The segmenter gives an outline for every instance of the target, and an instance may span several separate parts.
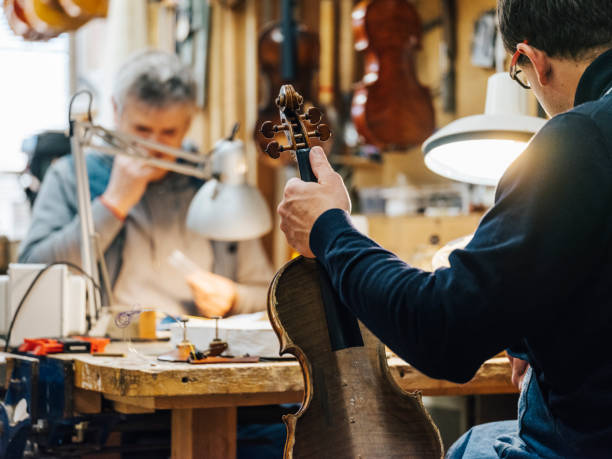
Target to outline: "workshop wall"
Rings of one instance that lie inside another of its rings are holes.
[[[258,70],[257,49],[258,36],[263,26],[280,18],[280,2],[271,0],[247,0],[232,2],[213,0],[208,75],[208,102],[195,121],[190,136],[198,140],[203,151],[212,147],[216,140],[226,135],[237,120],[241,125],[238,137],[246,142],[250,180],[254,184],[257,180],[257,149],[251,140],[259,106],[263,97],[269,97]],[[442,127],[456,118],[480,113],[484,110],[487,79],[495,70],[476,67],[471,64],[471,52],[474,24],[483,12],[496,8],[496,0],[455,0],[456,57],[455,61],[456,79],[456,113],[445,113],[442,109],[439,91],[441,76],[440,45],[443,31],[441,26],[430,28],[423,36],[422,48],[417,57],[417,66],[421,83],[429,87],[434,95],[437,127]],[[396,185],[398,174],[405,174],[409,183],[416,186],[447,183],[447,180],[431,172],[425,167],[419,146],[409,151],[389,152],[384,154],[382,164],[356,160],[348,156],[345,160],[353,167],[352,184],[356,187]],[[353,50],[350,12],[355,2],[351,0],[336,0],[334,84],[337,99],[362,77],[361,65],[362,57]],[[296,18],[311,30],[319,31],[320,1],[298,0]],[[287,257],[287,248],[281,233],[277,230],[266,238],[266,247],[275,265],[280,266]],[[424,25],[430,23],[441,15],[441,1],[414,0]],[[286,177],[279,171],[276,186],[279,201]]]
[[[236,120],[242,125],[239,137],[245,140],[250,139],[257,117],[257,111],[260,95],[257,60],[257,39],[262,26],[278,18],[280,14],[279,2],[267,0],[244,0],[232,8],[223,5],[228,2],[213,1],[209,58],[208,104],[194,124],[191,135],[199,140],[204,149],[211,147],[216,140],[227,134]],[[487,78],[492,74],[493,70],[474,67],[470,61],[474,23],[483,12],[495,8],[496,0],[456,0],[456,34],[457,38],[456,75],[456,112],[452,114],[444,113],[439,96],[434,98],[437,126],[441,127],[458,117],[481,113],[484,109]],[[361,58],[355,51],[347,53],[353,44],[341,42],[351,20],[339,14],[353,0],[339,0],[337,9],[336,34],[339,38],[336,50],[335,82],[338,89],[357,81],[362,77],[359,66]],[[440,81],[440,46],[442,35],[442,27],[434,27],[424,34],[422,49],[418,55],[419,80],[436,94]],[[417,183],[439,183],[441,179],[426,169],[418,148],[409,154],[389,155],[390,169],[406,172]],[[311,30],[319,31],[319,1],[299,0],[296,17]],[[440,16],[440,2],[428,0],[414,0],[424,25]],[[364,180],[369,183],[373,181],[386,184],[395,178],[380,169],[372,179],[372,170],[364,172]],[[256,151],[253,145],[249,145],[249,179],[254,183],[256,175]],[[347,62],[347,54],[351,56],[353,62]]]
[[[473,66],[470,59],[474,24],[479,16],[486,11],[496,8],[496,0],[455,0],[456,55],[455,64],[456,84],[455,88],[456,110],[453,114],[443,112],[441,99],[438,95],[433,99],[438,129],[457,118],[482,113],[485,105],[487,79],[494,73],[494,69],[484,69]],[[411,184],[422,185],[446,183],[447,180],[435,174],[425,167],[420,147],[415,147],[407,153],[403,151],[385,154],[383,162],[379,167],[360,167],[355,170],[354,185],[368,187],[377,185],[392,186],[396,183],[398,174],[404,174]],[[441,70],[440,45],[442,41],[442,27],[434,27],[423,35],[422,49],[419,53],[417,59],[418,76],[421,83],[429,87],[433,94],[439,93]],[[417,0],[414,2],[424,25],[441,16],[441,1]]]
[[[255,146],[250,141],[257,116],[257,37],[260,26],[259,6],[257,0],[242,1],[237,8],[230,8],[217,1],[213,2],[209,49],[207,106],[199,113],[188,136],[199,141],[203,151],[209,150],[217,140],[228,135],[235,122],[239,122],[241,127],[237,137],[244,141],[247,148],[248,168],[248,178],[251,183],[255,183],[256,171],[256,155]]]

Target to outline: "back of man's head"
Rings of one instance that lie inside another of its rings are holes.
[[[506,49],[513,53],[517,44],[527,40],[530,45],[546,53],[551,57],[578,60],[592,60],[601,52],[612,47],[612,2],[608,0],[498,0],[498,14],[501,32]]]
[[[117,73],[114,84],[112,97],[119,114],[129,98],[157,108],[164,108],[172,104],[181,103],[194,104],[196,96],[196,86],[194,77],[189,67],[181,63],[177,56],[171,53],[160,51],[145,51],[132,56],[124,63]]]

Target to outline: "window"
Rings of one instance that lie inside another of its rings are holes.
[[[70,87],[70,74],[69,59],[70,55],[68,34],[64,34],[47,42],[28,42],[13,34],[6,21],[4,14],[0,14],[0,172],[18,172],[23,170],[26,164],[26,155],[21,152],[21,144],[24,138],[43,130],[56,129],[64,130],[67,125],[67,106]]]

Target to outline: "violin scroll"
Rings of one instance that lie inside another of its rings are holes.
[[[309,138],[315,137],[326,142],[331,136],[331,130],[327,125],[321,123],[322,111],[316,107],[310,107],[304,114],[303,107],[304,99],[289,83],[281,87],[276,103],[280,113],[281,123],[276,125],[270,121],[265,121],[261,126],[260,131],[264,137],[272,139],[277,132],[284,131],[288,144],[284,146],[275,141],[269,142],[265,150],[270,157],[277,159],[282,151],[294,151],[310,148]]]

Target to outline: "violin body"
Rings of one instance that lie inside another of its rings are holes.
[[[281,354],[288,353],[296,356],[303,370],[305,391],[303,404],[297,413],[284,416],[287,432],[284,458],[387,458],[391,457],[432,458],[443,458],[443,450],[439,431],[422,405],[420,393],[406,393],[395,383],[388,368],[384,346],[360,323],[360,329],[364,345],[333,351],[328,332],[326,313],[322,299],[333,293],[323,291],[332,287],[320,281],[319,264],[314,260],[298,257],[287,264],[276,274],[269,291],[268,314],[281,344]]]
[[[352,15],[356,49],[365,53],[364,76],[354,92],[351,110],[351,115],[357,131],[367,143],[384,148],[409,148],[423,142],[435,129],[435,120],[434,111],[428,88],[421,85],[417,79],[415,63],[415,54],[421,45],[422,26],[417,11],[408,0],[363,0],[355,8]]]

